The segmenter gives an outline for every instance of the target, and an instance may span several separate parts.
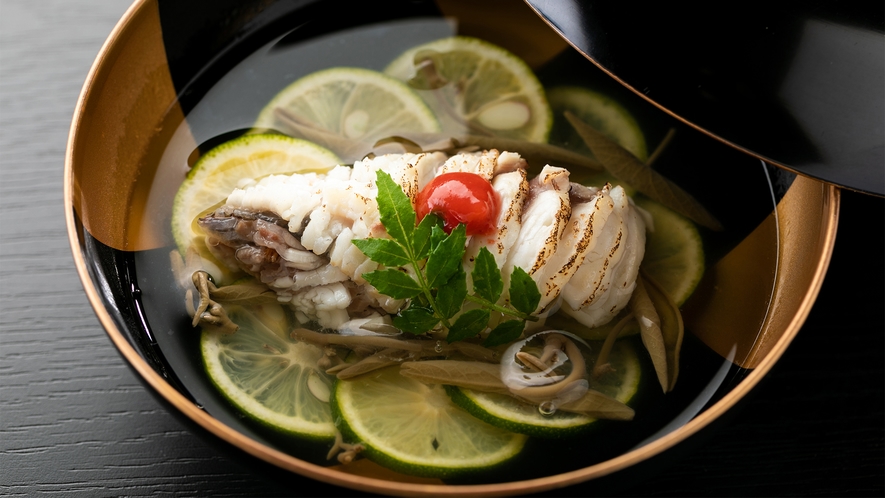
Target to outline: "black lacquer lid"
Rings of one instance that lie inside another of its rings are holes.
[[[633,3],[584,0],[526,0],[550,25],[593,62],[652,103],[702,131],[777,166],[850,189],[881,196],[885,195],[885,3],[879,2],[792,1],[691,4],[674,2]]]

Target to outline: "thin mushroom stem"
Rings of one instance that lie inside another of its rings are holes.
[[[414,342],[401,340],[378,336],[348,336],[336,334],[326,334],[303,328],[296,328],[289,335],[294,339],[323,346],[330,345],[353,346],[367,346],[379,348],[390,348],[408,351],[420,351],[423,349],[422,345]]]
[[[545,345],[540,360],[544,365],[549,365],[556,361],[556,357],[562,349],[564,340],[568,340],[558,334],[550,334],[545,339]]]
[[[521,351],[516,353],[516,358],[520,360],[525,366],[537,372],[542,372],[551,370],[551,365],[557,361],[557,356],[561,351],[563,344],[562,337],[556,334],[549,335],[545,339],[545,344],[540,357]]]
[[[196,310],[193,303],[193,292],[191,289],[187,289],[185,293],[185,306],[187,313],[191,316],[196,316]]]
[[[539,386],[527,387],[517,391],[513,394],[526,399],[537,400],[548,400],[554,398],[559,392],[567,387],[574,382],[583,378],[586,373],[586,364],[578,346],[568,338],[562,337],[566,353],[572,362],[572,370],[566,378],[557,383],[544,386]]]
[[[215,292],[219,289],[209,280],[208,275],[205,271],[195,271],[192,276],[192,282],[197,289],[200,295],[200,300],[196,309],[193,308],[191,301],[193,295],[190,289],[185,293],[186,303],[186,307],[189,312],[193,312],[192,326],[195,327],[201,324],[205,326],[209,325],[217,327],[225,333],[232,333],[238,330],[238,326],[230,320],[222,306],[211,298],[211,293]]]
[[[429,357],[438,357],[449,351],[456,351],[455,347],[438,345],[431,341],[420,341],[412,342],[400,341],[404,344],[418,344],[423,348],[419,351],[407,351],[400,347],[383,349],[352,364],[345,364],[344,368],[337,369],[333,367],[325,371],[329,374],[334,373],[341,380],[350,379],[388,366]]]
[[[342,433],[336,430],[335,440],[331,449],[327,454],[327,459],[331,459],[337,455],[337,458],[340,463],[344,464],[352,462],[360,452],[364,451],[364,447],[361,443],[354,444],[344,443]]]
[[[670,128],[665,136],[651,155],[646,161],[646,166],[650,167],[660,156],[672,140],[676,132],[676,128]]]
[[[327,371],[337,365],[343,363],[343,361],[337,353],[337,352],[333,346],[325,346],[323,355],[317,362],[317,367],[323,370]]]
[[[634,315],[631,313],[622,318],[611,330],[607,336],[601,348],[591,375],[595,379],[607,373],[615,370],[607,360],[617,338],[622,330],[634,319]]]
[[[193,273],[192,280],[199,293],[200,297],[197,307],[193,315],[192,326],[196,327],[200,322],[201,317],[210,305],[212,301],[209,294],[208,279],[205,272],[198,271]]]
[[[331,375],[335,375],[339,372],[344,370],[352,366],[348,363],[342,362],[325,370],[325,373]]]
[[[388,348],[377,352],[370,356],[366,357],[342,370],[336,372],[337,377],[342,380],[354,378],[369,372],[377,370],[391,365],[400,364],[406,361],[416,359],[424,356],[420,353],[407,352],[397,348]]]
[[[525,366],[537,372],[542,372],[548,369],[548,366],[537,357],[529,353],[523,352],[521,351],[516,353],[516,358],[522,362]]]

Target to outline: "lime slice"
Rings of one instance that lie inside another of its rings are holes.
[[[676,304],[681,306],[693,292],[704,272],[704,254],[702,241],[696,227],[692,222],[658,203],[645,199],[639,199],[636,204],[650,213],[654,221],[654,231],[647,231],[646,251],[640,268],[667,292]]]
[[[205,262],[204,268],[220,283],[228,283],[233,277],[224,265],[215,260],[202,243],[203,235],[196,223],[197,218],[212,210],[245,180],[258,178],[271,174],[277,174],[327,170],[340,162],[337,156],[328,150],[309,142],[280,135],[261,134],[244,136],[224,143],[212,149],[201,158],[191,170],[175,196],[172,213],[172,232],[177,245],[183,255],[192,243]]]
[[[548,415],[542,414],[537,405],[522,402],[510,396],[502,394],[481,392],[457,387],[447,387],[454,402],[478,418],[500,428],[519,433],[542,438],[561,438],[581,433],[593,427],[597,419],[584,415],[566,412],[560,410]],[[590,388],[601,392],[627,405],[638,391],[641,375],[641,367],[636,353],[631,341],[617,341],[609,355],[609,361],[614,369],[591,381]],[[589,363],[589,369],[593,369],[593,364]]]
[[[543,89],[531,69],[519,58],[500,47],[475,38],[465,37],[449,37],[415,47],[402,54],[384,69],[386,73],[411,85],[436,113],[443,125],[443,131],[451,133],[490,133],[497,136],[535,142],[546,142],[552,122],[551,112],[544,95]]]
[[[562,86],[550,89],[546,94],[554,116],[554,120],[549,140],[551,144],[557,145],[590,155],[589,150],[564,116],[565,111],[570,111],[643,161],[647,160],[647,149],[643,133],[633,116],[621,105],[607,96],[582,87]]]
[[[408,86],[382,73],[362,68],[338,67],[312,73],[294,82],[277,94],[260,112],[255,127],[282,130],[290,130],[286,120],[292,120],[302,125],[338,135],[356,141],[373,143],[378,139],[406,132],[439,132],[439,124],[432,112]]]
[[[398,471],[416,475],[441,477],[494,466],[514,457],[524,445],[526,437],[494,427],[474,417],[454,404],[441,385],[428,385],[400,375],[398,367],[391,367],[372,374],[337,383],[333,396],[333,413],[340,418],[340,428],[346,439],[362,442],[366,456],[380,464]]]
[[[288,321],[280,305],[250,306],[250,310],[234,305],[225,306],[228,316],[240,327],[234,334],[227,334],[207,329],[202,332],[201,350],[205,368],[212,382],[229,401],[254,420],[278,430],[314,439],[334,438],[335,430],[329,403],[332,379],[317,368],[317,362],[324,354],[322,349],[310,344],[294,341],[288,337]]]

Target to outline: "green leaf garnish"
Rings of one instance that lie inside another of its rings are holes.
[[[503,283],[500,271],[495,261],[494,257],[486,247],[480,249],[474,263],[474,268],[471,274],[473,282],[474,291],[478,296],[491,302],[496,302],[499,298],[503,289]]]
[[[423,290],[422,286],[411,277],[402,271],[395,269],[388,269],[384,270],[377,270],[363,275],[364,278],[380,292],[396,299],[405,299],[412,298],[420,294]]]
[[[439,323],[440,319],[435,316],[433,310],[417,306],[411,306],[393,317],[393,325],[403,331],[414,334],[423,334],[429,331]]]
[[[386,172],[378,170],[376,174],[378,191],[377,200],[381,221],[391,239],[377,238],[354,240],[354,244],[368,257],[386,268],[363,274],[364,278],[381,293],[396,299],[409,299],[409,304],[393,318],[393,325],[402,331],[413,334],[424,334],[442,326],[449,343],[478,336],[487,329],[493,311],[509,318],[497,326],[486,339],[486,344],[502,344],[519,338],[527,320],[534,321],[539,319],[532,315],[540,300],[540,294],[534,281],[521,269],[515,268],[511,280],[510,290],[512,306],[497,304],[503,290],[502,274],[488,249],[481,249],[474,262],[472,292],[468,288],[463,262],[467,238],[465,225],[461,224],[448,234],[443,229],[442,219],[434,215],[425,216],[416,227],[417,216],[409,198]],[[473,303],[471,309],[463,311],[466,302]],[[455,323],[449,321],[457,316]]]
[[[483,343],[487,347],[491,347],[511,342],[519,338],[525,326],[525,322],[521,320],[508,320],[501,323],[493,329]]]
[[[430,245],[431,248],[435,247],[445,239],[447,235],[443,229],[443,225],[441,222],[439,225],[433,226],[431,230]]]
[[[431,288],[436,288],[450,279],[461,266],[467,240],[466,235],[466,228],[462,223],[447,236],[447,237],[431,248],[424,271],[425,271],[428,283]]]
[[[388,173],[378,170],[376,184],[378,189],[377,198],[381,222],[392,239],[398,242],[406,248],[411,249],[416,220],[416,215],[410,200],[402,190],[392,179]]]
[[[431,235],[434,228],[436,228],[445,235],[442,230],[443,224],[443,220],[434,214],[429,214],[420,221],[413,234],[414,240],[414,246],[415,256],[417,260],[422,260],[428,257],[432,243],[432,239]]]
[[[446,340],[450,343],[476,336],[486,328],[490,318],[490,311],[483,309],[474,309],[461,314],[450,329]]]
[[[437,308],[445,319],[451,318],[459,312],[468,293],[467,288],[466,275],[460,267],[457,272],[444,284],[437,290],[436,297]]]
[[[411,261],[401,245],[393,240],[377,238],[371,238],[369,239],[363,239],[353,240],[353,243],[366,255],[372,260],[386,266],[393,267],[405,266]]]
[[[511,305],[519,311],[523,313],[530,314],[535,311],[540,301],[541,296],[536,284],[528,274],[520,268],[516,267],[511,276],[509,292]]]

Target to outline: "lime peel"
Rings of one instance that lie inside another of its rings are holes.
[[[336,432],[328,402],[323,402],[315,393],[331,387],[332,379],[317,369],[317,362],[324,354],[323,350],[313,345],[288,339],[285,333],[286,325],[281,325],[275,317],[284,312],[279,305],[261,305],[271,309],[261,317],[239,306],[228,305],[227,309],[229,317],[240,326],[238,331],[230,335],[206,328],[201,335],[201,352],[205,369],[211,381],[225,398],[252,419],[273,429],[311,439],[333,439]]]
[[[332,411],[337,425],[347,440],[361,443],[368,458],[386,467],[408,474],[431,477],[448,477],[488,469],[503,463],[518,454],[526,441],[525,436],[496,428],[478,419],[455,405],[440,385],[428,385],[399,374],[399,367],[395,366],[356,379],[337,382],[332,395]]]
[[[385,74],[367,69],[352,67],[334,67],[309,74],[297,80],[279,92],[260,112],[255,124],[256,128],[286,129],[286,125],[277,118],[277,109],[283,109],[305,125],[337,134],[350,139],[370,142],[402,132],[439,132],[439,124],[433,113],[407,85]]]
[[[384,72],[402,81],[410,81],[418,74],[415,58],[425,55],[434,63],[433,68],[438,74],[428,79],[432,82],[441,81],[450,83],[439,88],[416,83],[420,88],[417,92],[437,115],[446,133],[462,133],[475,126],[498,136],[534,142],[546,142],[553,122],[553,117],[542,87],[533,72],[523,60],[503,48],[480,39],[463,36],[456,36],[436,40],[407,50],[388,65]]]
[[[654,230],[647,231],[646,251],[640,268],[654,279],[679,307],[691,296],[703,276],[705,261],[702,239],[696,225],[688,219],[656,202],[644,198],[636,199],[636,204],[652,216]]]

